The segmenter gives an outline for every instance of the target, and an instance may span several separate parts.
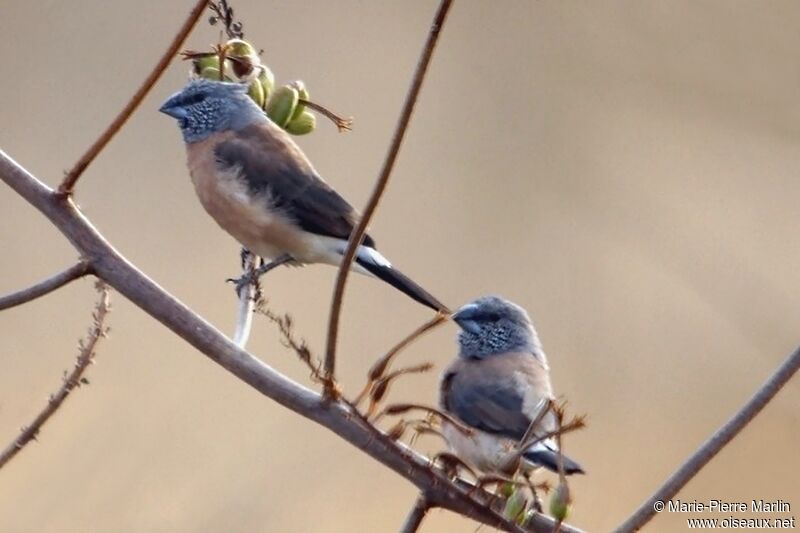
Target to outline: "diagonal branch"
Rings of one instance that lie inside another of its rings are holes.
[[[346,281],[357,250],[365,234],[367,226],[376,210],[387,185],[408,125],[441,30],[452,2],[451,0],[442,0],[436,13],[407,95],[384,163],[359,223],[352,232],[338,271],[332,300],[327,333],[326,350],[324,365],[326,376],[332,385],[335,374],[336,350],[340,315]],[[335,397],[335,389],[330,385],[325,388],[326,397]]]
[[[124,124],[158,80],[172,59],[176,55],[202,14],[208,0],[198,0],[187,18],[158,62],[131,99],[103,133],[88,149],[64,178],[58,189],[59,194],[63,196],[71,195],[76,183],[84,171],[92,162]]]
[[[38,414],[30,425],[23,428],[21,432],[0,454],[0,469],[22,450],[25,445],[36,438],[42,427],[60,407],[73,390],[81,385],[84,381],[83,375],[88,366],[94,362],[94,351],[99,340],[107,334],[105,319],[110,310],[109,295],[108,287],[102,282],[98,281],[96,286],[100,296],[93,313],[93,322],[86,339],[79,343],[80,350],[73,369],[69,374],[65,373],[62,384],[58,391],[50,396],[44,409]]]
[[[296,413],[327,428],[360,450],[406,479],[428,495],[432,505],[450,510],[491,526],[513,531],[521,530],[489,507],[491,495],[480,491],[469,491],[455,484],[441,472],[430,467],[428,459],[409,448],[388,438],[345,404],[328,401],[316,393],[290,380],[237,346],[224,335],[147,277],[111,246],[69,198],[64,200],[0,150],[0,178],[50,220],[92,266],[96,274],[129,300],[215,362],[263,394]],[[552,532],[554,520],[537,514],[531,531]],[[565,533],[578,532],[573,528],[561,526]]]
[[[73,266],[54,275],[34,285],[8,295],[0,297],[0,311],[19,305],[23,304],[50,293],[77,279],[92,273],[90,266],[87,262],[82,260]]]
[[[798,347],[777,369],[745,405],[701,446],[674,474],[624,522],[614,532],[625,533],[638,530],[653,518],[656,513],[655,507],[657,502],[664,502],[674,497],[700,470],[753,420],[800,368],[800,347]]]
[[[418,531],[425,516],[430,508],[428,501],[424,494],[421,493],[418,497],[414,505],[407,516],[400,530],[400,533],[414,533]]]

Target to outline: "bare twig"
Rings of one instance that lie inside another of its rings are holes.
[[[336,126],[340,133],[350,131],[352,130],[353,121],[353,117],[344,118],[333,112],[323,106],[312,101],[300,98],[298,102],[318,112],[332,121]]]
[[[98,281],[96,287],[100,295],[93,313],[93,322],[86,339],[79,342],[79,352],[73,370],[69,374],[65,371],[63,382],[58,391],[50,396],[47,404],[28,426],[24,427],[21,432],[0,454],[0,468],[10,461],[27,444],[32,440],[35,440],[42,427],[60,407],[72,391],[86,382],[83,375],[88,366],[94,362],[94,351],[99,340],[107,334],[105,319],[110,309],[108,288],[102,281]]]
[[[375,212],[387,185],[415,105],[436,44],[451,4],[453,0],[442,0],[437,10],[413,78],[384,163],[359,223],[351,233],[346,251],[342,259],[338,272],[332,299],[328,325],[324,369],[327,377],[332,383],[335,377],[336,350],[340,315],[345,286],[350,268],[357,249],[365,234],[367,226]],[[325,395],[329,398],[337,397],[333,385],[325,387]]]
[[[651,496],[627,519],[614,532],[625,533],[638,530],[653,518],[656,513],[655,508],[656,502],[664,502],[674,497],[686,483],[699,473],[701,469],[753,420],[800,368],[800,347],[798,347],[777,369],[745,405],[701,446],[676,472],[671,475],[661,487]]]
[[[424,494],[421,493],[418,497],[414,505],[407,516],[400,530],[400,533],[414,533],[418,531],[425,516],[430,507],[427,499]]]
[[[385,415],[399,415],[414,410],[419,410],[436,416],[454,426],[461,433],[468,436],[473,434],[473,430],[468,427],[448,414],[436,408],[420,404],[410,403],[397,403],[386,407],[379,413],[375,420],[376,422]]]
[[[52,276],[34,285],[11,294],[0,297],[0,311],[19,305],[26,303],[54,291],[63,286],[92,272],[88,262],[81,261],[71,267]]]
[[[245,348],[250,335],[256,298],[259,291],[258,281],[257,277],[252,283],[248,283],[239,293],[237,320],[234,333],[232,338],[234,343],[241,348]],[[261,267],[262,259],[254,254],[247,252],[243,257],[243,263],[242,267],[243,275],[253,274],[257,268]]]
[[[447,315],[440,313],[416,329],[404,338],[373,364],[368,373],[368,380],[364,387],[353,402],[357,406],[370,391],[378,380],[382,378],[387,368],[397,354],[425,333],[433,329],[447,320]]]
[[[72,194],[75,185],[81,175],[125,123],[157,81],[184,42],[202,14],[208,0],[198,0],[184,23],[158,62],[131,99],[103,133],[88,149],[64,178],[58,189],[58,193],[62,196],[67,196]]]

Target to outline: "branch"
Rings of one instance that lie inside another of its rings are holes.
[[[108,287],[98,280],[96,286],[100,295],[93,314],[93,322],[86,340],[79,342],[80,350],[73,369],[69,376],[65,374],[62,385],[56,393],[51,395],[45,408],[38,414],[30,425],[23,428],[19,436],[0,453],[0,469],[20,452],[25,445],[36,438],[42,427],[60,407],[73,390],[85,382],[83,375],[85,371],[94,360],[94,351],[99,339],[106,335],[107,329],[104,323],[110,308]]]
[[[636,531],[650,521],[656,513],[654,507],[658,501],[666,502],[675,496],[702,468],[752,421],[790,379],[800,367],[800,347],[798,347],[778,368],[746,404],[726,423],[715,433],[648,499],[625,521],[614,531],[618,533]]]
[[[0,150],[0,178],[48,218],[90,264],[96,275],[129,300],[215,362],[261,393],[294,412],[327,428],[343,439],[408,480],[428,495],[431,505],[447,509],[488,525],[511,531],[522,530],[489,507],[490,495],[484,492],[467,491],[456,485],[439,471],[431,468],[428,459],[411,449],[388,438],[347,405],[333,402],[287,378],[237,346],[224,335],[146,276],[111,246],[77,207],[71,198],[62,199],[57,193],[38,180]],[[532,531],[551,532],[555,522],[547,517],[536,515]],[[574,533],[580,530],[562,526],[564,533]]]
[[[370,220],[374,214],[387,185],[415,105],[436,44],[451,4],[451,0],[442,0],[436,13],[405,100],[397,126],[378,179],[375,184],[370,198],[356,227],[351,233],[346,250],[338,270],[331,306],[328,326],[324,367],[326,376],[332,384],[334,378],[336,357],[336,349],[340,315],[345,286],[351,265],[354,259],[357,249],[363,238]],[[335,396],[333,387],[328,385],[325,389],[326,396],[331,397]]]
[[[414,505],[410,511],[400,530],[400,533],[413,533],[417,532],[430,506],[425,495],[421,493],[418,497]]]
[[[50,277],[32,286],[2,297],[0,297],[0,311],[19,305],[23,304],[50,293],[75,280],[92,273],[92,271],[88,263],[82,260],[73,266]]]
[[[160,77],[172,59],[176,55],[202,14],[208,0],[198,0],[188,17],[158,62],[128,103],[96,141],[92,144],[75,165],[66,175],[58,189],[59,195],[68,196],[72,194],[76,183],[84,171],[92,162],[124,124],[148,93]]]

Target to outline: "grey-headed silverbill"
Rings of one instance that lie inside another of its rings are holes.
[[[554,472],[558,472],[558,449],[554,438],[547,438],[519,451],[518,446],[541,409],[548,410],[528,436],[544,436],[557,429],[557,420],[550,408],[550,401],[554,398],[550,380],[547,358],[529,316],[523,308],[498,296],[486,296],[464,305],[451,316],[461,329],[458,334],[458,356],[443,373],[440,385],[440,408],[472,430],[468,433],[443,420],[442,432],[452,451],[467,464],[487,473],[510,473],[520,462],[524,472],[542,466]],[[566,474],[585,473],[579,464],[562,454],[563,466]]]
[[[271,261],[262,271],[280,264],[322,263],[339,266],[350,235],[360,216],[349,203],[324,181],[289,134],[272,122],[247,94],[247,85],[201,80],[192,80],[180,91],[165,101],[159,111],[177,119],[187,150],[189,172],[201,204],[220,226],[250,251]],[[395,287],[417,301],[437,311],[447,311],[446,306],[394,267],[376,248],[372,237],[366,234],[357,251],[352,268],[359,273],[372,275]]]

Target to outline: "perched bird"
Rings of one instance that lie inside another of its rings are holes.
[[[246,85],[200,79],[191,81],[180,91],[165,101],[159,111],[177,119],[186,145],[190,175],[201,203],[218,224],[250,251],[272,261],[260,269],[262,273],[280,264],[324,263],[339,266],[350,235],[360,216],[350,204],[323,180],[290,135],[270,120],[248,95]],[[373,238],[366,234],[358,249],[352,269],[360,273],[372,275],[388,283],[417,301],[435,310],[446,311],[446,307],[430,294],[392,266],[377,250]]]
[[[462,328],[458,335],[459,354],[443,374],[440,386],[440,408],[472,430],[470,435],[444,420],[441,431],[453,452],[468,464],[484,472],[512,474],[521,462],[524,472],[540,466],[558,472],[558,453],[555,439],[549,438],[538,442],[516,454],[517,447],[542,409],[548,410],[528,436],[542,436],[557,429],[557,420],[549,405],[553,397],[547,360],[536,332],[526,311],[516,304],[497,296],[486,296],[464,305],[451,317]],[[582,466],[562,455],[565,474],[584,473]]]

